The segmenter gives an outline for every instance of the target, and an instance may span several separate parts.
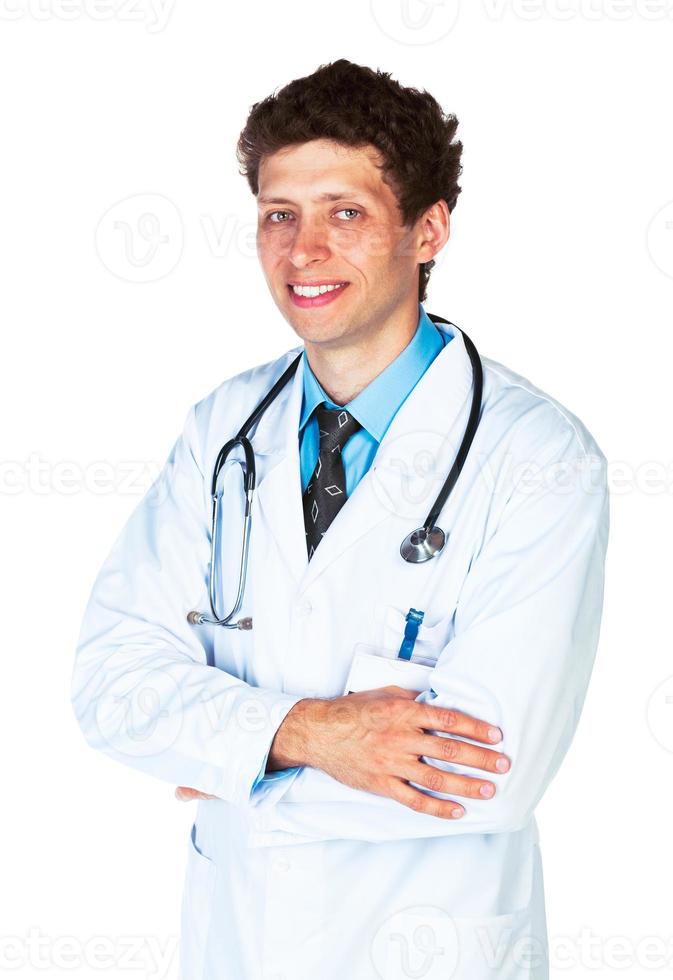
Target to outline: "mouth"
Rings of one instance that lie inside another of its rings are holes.
[[[325,280],[311,283],[291,282],[286,285],[293,304],[301,308],[309,308],[323,306],[333,302],[347,289],[349,282],[334,280]]]

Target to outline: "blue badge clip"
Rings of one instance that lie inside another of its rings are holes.
[[[411,607],[405,618],[406,623],[403,640],[397,657],[406,660],[411,660],[415,643],[419,629],[424,617],[424,611],[418,610]]]

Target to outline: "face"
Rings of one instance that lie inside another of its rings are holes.
[[[376,166],[382,159],[373,145],[355,149],[321,139],[302,144],[290,146],[262,159],[259,172],[257,249],[265,279],[280,311],[304,342],[325,348],[361,344],[403,313],[417,322],[419,262],[429,261],[444,243],[449,214],[444,201],[439,202],[410,228],[403,227],[396,197]],[[324,286],[319,295],[314,295],[318,286]],[[303,286],[299,293],[292,286]]]

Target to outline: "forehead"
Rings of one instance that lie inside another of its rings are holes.
[[[356,148],[326,140],[315,140],[305,143],[286,147],[261,159],[258,177],[258,203],[263,204],[285,199],[313,198],[319,195],[352,196],[357,193],[379,199],[386,198],[396,200],[388,185],[383,182],[380,167],[383,159],[377,148],[369,144]]]

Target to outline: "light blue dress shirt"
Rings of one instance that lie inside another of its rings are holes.
[[[323,401],[328,408],[344,408],[358,420],[362,427],[352,435],[342,450],[347,496],[351,495],[360,480],[369,469],[379,445],[396,413],[437,355],[452,338],[440,332],[419,302],[419,318],[416,331],[410,342],[391,363],[345,406],[336,405],[324,391],[304,356],[303,396],[299,427],[299,445],[301,485],[303,494],[316,465],[319,452],[319,432],[314,410]],[[253,791],[261,780],[279,778],[297,771],[299,766],[264,774],[266,759],[253,785]]]

